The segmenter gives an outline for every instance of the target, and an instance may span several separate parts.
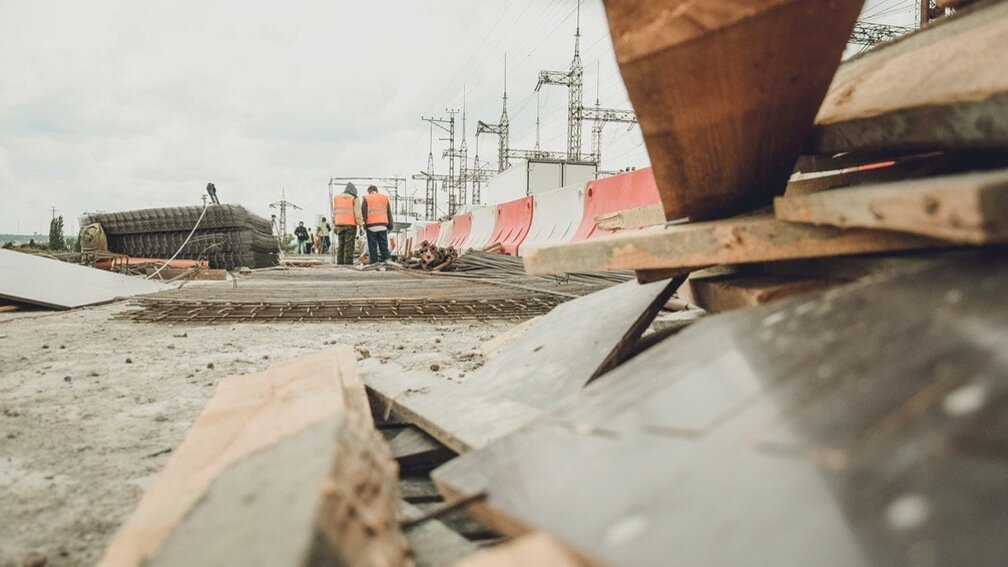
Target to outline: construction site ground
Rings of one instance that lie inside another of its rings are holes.
[[[2,315],[0,323],[0,461],[0,565],[22,565],[28,558],[45,558],[49,565],[83,565],[97,562],[106,543],[134,507],[146,484],[161,470],[223,377],[260,371],[275,362],[327,348],[329,344],[353,344],[359,356],[434,373],[448,380],[460,380],[484,363],[479,346],[517,324],[512,320],[437,322],[415,321],[362,321],[192,324],[142,323],[112,318],[134,308],[121,301],[117,303],[65,312],[37,311]],[[306,268],[287,272],[282,279],[297,291],[301,274],[314,281],[328,277],[376,282],[397,277],[394,273],[356,272],[326,268]],[[191,289],[205,292],[207,286],[233,286],[230,282],[190,282]],[[239,280],[239,290],[253,286],[249,281]],[[339,276],[319,275],[319,269]]]

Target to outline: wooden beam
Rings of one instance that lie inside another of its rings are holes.
[[[840,67],[816,119],[817,127],[807,151],[816,154],[831,154],[848,151],[986,148],[1008,148],[1008,72],[1008,50],[990,48],[1008,43],[1008,3],[987,2],[964,13],[935,23],[922,30],[856,57]]]
[[[530,251],[524,258],[526,272],[539,274],[584,272],[610,270],[653,270],[697,268],[721,264],[739,264],[771,261],[921,249],[949,245],[944,242],[917,236],[885,231],[861,229],[842,229],[784,222],[769,216],[754,216],[742,218],[675,226],[642,231],[634,234],[571,244],[547,246]]]
[[[192,565],[281,565],[304,566],[347,565],[407,565],[408,544],[399,527],[396,469],[389,450],[367,416],[354,411],[345,411],[332,418],[309,427],[271,447],[251,455],[221,473],[164,544],[145,565],[161,567],[184,567]]]
[[[785,190],[784,196],[802,195],[852,186],[918,178],[934,174],[945,162],[944,154],[933,154],[928,158],[897,161],[881,162],[874,167],[858,167],[827,173],[809,174],[792,177]]]
[[[962,243],[979,244],[1008,242],[1008,169],[994,172],[957,175],[836,190],[807,195],[778,198],[775,202],[775,216],[781,220],[839,227],[855,227],[901,231]]]
[[[428,471],[453,457],[455,453],[417,427],[408,425],[401,428],[391,436],[387,436],[387,441],[393,456],[403,472],[419,472]]]
[[[225,378],[160,474],[147,487],[136,508],[108,544],[100,564],[106,566],[139,565],[157,549],[220,473],[249,455],[268,447],[309,427],[353,408],[355,412],[370,416],[366,398],[356,371],[354,351],[345,345],[315,354],[275,364],[263,372]]]
[[[715,276],[688,280],[692,297],[696,305],[709,312],[716,313],[758,306],[794,296],[828,288],[843,283],[838,281],[767,276]]]
[[[594,217],[595,227],[605,231],[614,231],[639,228],[666,223],[664,211],[662,205],[653,205],[651,206],[622,210]]]
[[[708,219],[750,210],[769,203],[783,188],[812,126],[863,2],[859,0],[843,0],[826,3],[797,0],[706,0],[608,0],[604,2],[619,66],[647,145],[666,218]]]

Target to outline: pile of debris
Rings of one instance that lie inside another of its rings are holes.
[[[429,271],[443,271],[451,269],[455,261],[460,257],[460,253],[453,247],[442,248],[428,242],[428,241],[424,241],[406,257],[403,260],[404,267],[411,269],[419,269]]]
[[[107,252],[142,258],[177,258],[193,260],[206,260],[211,268],[231,270],[240,267],[258,268],[278,265],[279,245],[270,221],[251,213],[239,205],[211,205],[206,207],[180,207],[148,209],[108,213],[88,213],[81,219],[82,241],[105,243]]]

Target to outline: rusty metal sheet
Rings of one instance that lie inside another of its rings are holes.
[[[533,423],[483,449],[465,454],[434,471],[435,482],[458,494],[488,493],[487,510],[505,526],[510,521],[551,532],[586,554],[612,565],[1001,565],[1008,553],[1008,460],[1008,261],[997,252],[936,260],[931,267],[883,280],[856,284],[760,308],[706,318],[617,368]]]

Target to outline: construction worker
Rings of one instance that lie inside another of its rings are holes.
[[[218,205],[220,204],[216,192],[216,188],[213,182],[207,184],[206,190],[213,204]]]
[[[302,220],[293,232],[297,240],[297,254],[306,254],[306,243],[309,237],[307,229]]]
[[[330,244],[330,238],[331,226],[328,220],[323,216],[319,216],[319,220],[317,228],[317,233],[320,238],[320,253],[325,254],[328,252]]]
[[[337,264],[352,265],[354,261],[355,238],[358,228],[363,225],[360,201],[357,197],[357,190],[353,183],[347,182],[344,192],[333,197],[333,231],[338,239],[338,244],[336,257]]]
[[[392,227],[393,219],[389,200],[386,195],[379,193],[376,186],[370,185],[361,205],[367,237],[370,262],[373,264],[386,261],[390,256],[388,246],[388,234]]]

